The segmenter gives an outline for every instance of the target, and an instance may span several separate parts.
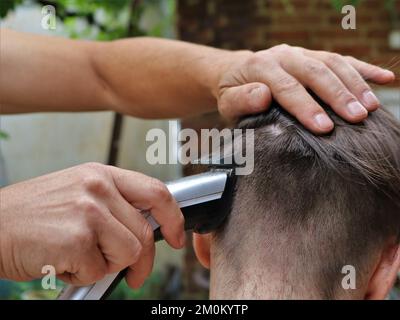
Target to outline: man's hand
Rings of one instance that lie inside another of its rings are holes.
[[[309,88],[314,92],[324,101],[331,106],[336,113],[349,122],[359,122],[368,116],[368,112],[376,110],[381,105],[366,81],[368,80],[378,84],[385,84],[393,81],[395,77],[392,72],[350,57],[344,57],[338,54],[322,51],[314,51],[286,45],[280,45],[269,49],[254,53],[248,52],[237,52],[237,60],[233,59],[230,66],[221,76],[217,92],[218,103],[220,112],[227,117],[234,117],[266,110],[273,97],[289,112],[294,116],[307,128],[317,134],[328,132],[333,129],[334,124],[319,105],[305,89]]]
[[[308,87],[345,119],[351,122],[361,121],[380,105],[365,80],[384,85],[394,80],[394,73],[349,57],[345,57],[332,53],[282,45],[254,53],[249,51],[230,51],[178,41],[140,37],[109,42],[93,42],[38,36],[0,29],[2,44],[1,48],[2,66],[0,74],[1,113],[56,111],[112,110],[137,117],[150,118],[173,118],[190,116],[216,110],[217,105],[222,116],[233,118],[266,110],[273,97],[289,112],[314,133],[326,133],[333,129],[333,123],[306,91]]]
[[[150,210],[152,215],[161,226],[161,230],[168,243],[175,248],[181,248],[184,244],[184,219],[179,207],[164,184],[157,180],[138,173],[99,164],[92,163],[82,165],[17,184],[1,189],[0,234],[0,277],[20,281],[42,277],[41,270],[44,265],[53,265],[60,279],[75,285],[86,285],[99,280],[107,274],[119,271],[129,266],[127,281],[130,286],[135,288],[140,287],[151,271],[155,252],[152,229],[139,210]]]

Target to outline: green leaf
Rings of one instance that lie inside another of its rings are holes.
[[[1,130],[0,131],[0,140],[2,139],[7,140],[5,139],[9,139],[9,135],[5,132]]]
[[[395,4],[396,0],[386,0],[385,3],[385,5],[386,9],[392,11],[390,10],[395,10]]]

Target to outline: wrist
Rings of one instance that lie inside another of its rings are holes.
[[[220,85],[221,81],[229,70],[233,68],[234,66],[238,66],[245,62],[253,53],[252,51],[248,50],[238,50],[236,51],[226,51],[223,57],[219,61],[219,65],[217,69],[217,74],[215,79],[216,80],[212,82],[211,93],[216,100],[218,100],[220,89]]]
[[[17,195],[18,193],[14,187],[15,185],[4,187],[0,189],[0,201],[1,205],[0,216],[0,278],[9,279],[17,279],[19,274],[17,269],[18,261],[17,253],[14,249],[20,233],[15,230],[15,223],[13,220],[21,210],[17,205],[21,202]]]
[[[92,69],[92,73],[95,77],[94,80],[97,84],[96,88],[98,88],[96,97],[92,97],[96,102],[96,106],[101,110],[113,111],[118,112],[117,108],[116,97],[115,93],[106,74],[107,74],[103,69],[104,65],[109,59],[109,53],[112,48],[113,42],[92,41],[87,48],[87,56],[90,61],[90,65]]]

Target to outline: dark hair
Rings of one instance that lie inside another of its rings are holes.
[[[335,123],[335,130],[327,136],[316,136],[309,132],[295,119],[281,108],[276,102],[268,112],[246,118],[239,123],[238,127],[255,129],[254,172],[250,175],[237,177],[235,192],[230,217],[221,230],[215,233],[216,255],[223,258],[215,260],[224,263],[226,282],[234,290],[240,287],[243,281],[250,281],[242,276],[255,262],[282,280],[281,297],[301,297],[304,289],[316,291],[319,298],[333,298],[338,294],[343,276],[341,270],[344,265],[354,265],[359,278],[368,267],[370,255],[390,237],[400,235],[400,124],[393,116],[383,109],[373,112],[362,124],[349,124],[337,116],[326,107],[327,111]]]

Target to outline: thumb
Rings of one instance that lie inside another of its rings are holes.
[[[259,113],[267,110],[271,102],[272,98],[270,89],[264,83],[253,82],[255,83],[249,83],[239,86],[232,87],[225,89],[221,95],[218,102],[218,108],[221,115],[229,119],[235,119],[245,115]]]

